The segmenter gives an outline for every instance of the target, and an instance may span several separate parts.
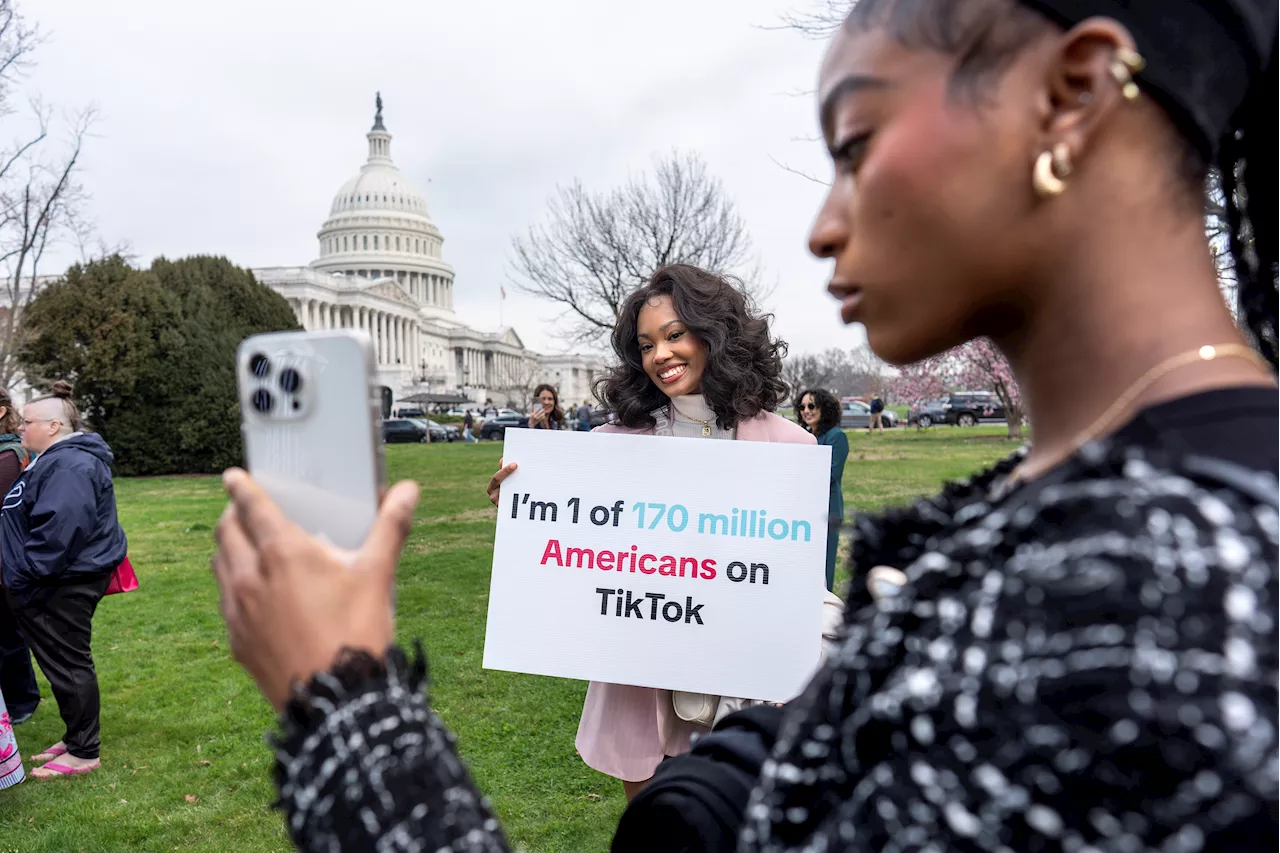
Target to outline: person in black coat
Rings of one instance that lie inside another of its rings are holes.
[[[64,739],[32,759],[48,762],[31,773],[35,778],[86,773],[99,767],[99,690],[90,647],[92,616],[116,569],[126,556],[127,540],[118,522],[110,465],[114,458],[107,444],[96,434],[82,432],[79,415],[70,396],[70,385],[59,382],[53,394],[27,404],[22,415],[23,446],[36,457],[6,494],[0,514],[0,563],[6,596],[21,632],[50,683],[66,728]]]

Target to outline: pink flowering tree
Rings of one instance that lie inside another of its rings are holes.
[[[890,394],[895,402],[916,406],[944,397],[954,385],[948,365],[943,357],[937,356],[901,368],[891,382]]]
[[[1021,439],[1025,413],[1020,394],[1010,366],[998,349],[986,337],[969,342],[956,350],[959,367],[959,380],[962,385],[975,390],[986,390],[996,395],[1006,411],[1009,437],[1013,439]]]
[[[893,385],[894,396],[903,402],[913,405],[941,398],[951,391],[988,391],[998,398],[1006,411],[1009,437],[1013,439],[1021,439],[1025,413],[1020,395],[1009,364],[991,342],[984,338],[974,340],[947,352],[902,368]]]

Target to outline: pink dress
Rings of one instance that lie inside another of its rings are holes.
[[[683,721],[674,713],[671,691],[592,681],[589,685],[576,739],[576,749],[586,764],[595,770],[628,782],[647,781],[665,756],[674,756],[689,751],[691,735],[709,731],[709,727]],[[771,413],[762,413],[737,427],[737,440],[814,444],[816,439],[800,426]],[[595,431],[653,435],[653,429],[642,430],[606,425]]]

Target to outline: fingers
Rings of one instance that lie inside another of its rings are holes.
[[[385,564],[392,575],[402,548],[412,528],[414,514],[419,498],[419,489],[416,483],[402,480],[389,490],[381,506],[369,534],[360,550],[361,555],[371,560],[374,565]]]
[[[216,536],[219,548],[215,556],[219,564],[217,570],[219,582],[225,585],[232,585],[257,569],[257,550],[246,534],[239,515],[234,504],[228,504],[217,527]]]
[[[247,472],[237,468],[232,468],[223,473],[223,484],[231,498],[240,523],[249,541],[258,546],[290,530],[293,526],[266,493],[256,484]]]
[[[234,505],[229,503],[223,513],[214,534],[218,546],[211,561],[211,567],[220,592],[220,604],[224,619],[230,624],[238,615],[237,599],[243,590],[243,583],[255,581],[258,570],[258,559],[256,551],[245,534]]]
[[[517,470],[518,466],[515,462],[502,467],[494,474],[489,483],[487,489],[491,493],[497,491],[501,485],[511,474]]]
[[[497,506],[500,494],[501,485],[518,467],[516,463],[511,463],[500,468],[491,479],[486,489],[489,498],[492,503]]]

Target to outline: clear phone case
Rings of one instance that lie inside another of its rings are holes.
[[[270,333],[246,338],[237,351],[237,371],[247,469],[290,519],[307,531],[343,548],[356,549],[364,540],[374,519],[385,476],[382,439],[380,435],[372,345],[366,334],[351,330]]]

